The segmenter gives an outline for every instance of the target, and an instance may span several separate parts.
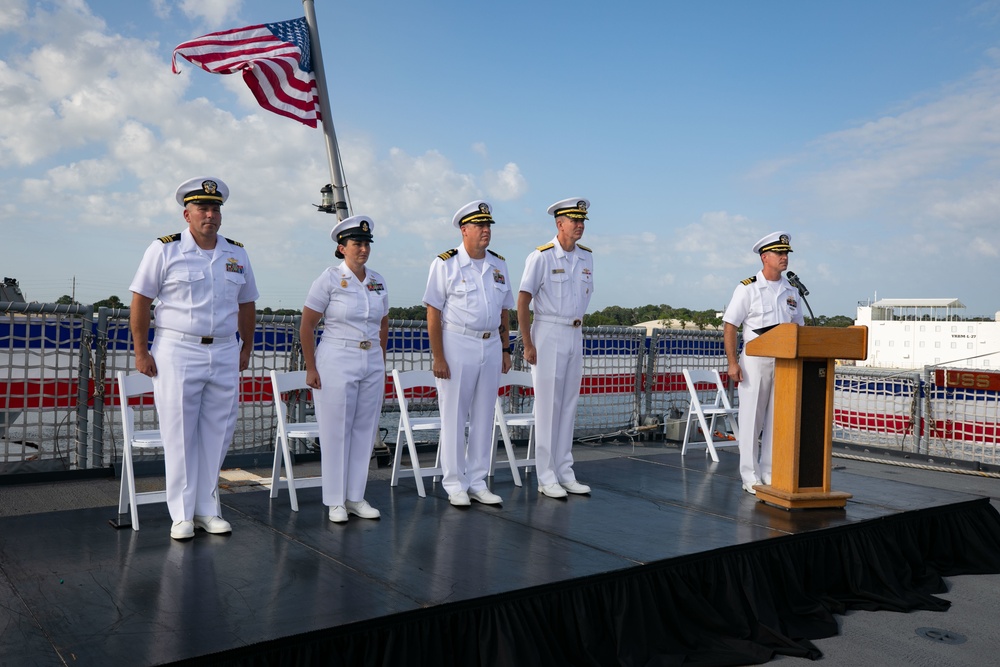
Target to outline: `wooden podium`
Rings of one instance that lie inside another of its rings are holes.
[[[831,490],[833,402],[836,359],[864,359],[867,355],[867,326],[855,326],[843,328],[821,327],[807,327],[788,323],[779,325],[746,344],[747,355],[775,357],[773,440],[771,485],[755,485],[758,500],[788,509],[825,508],[843,508],[851,494]]]

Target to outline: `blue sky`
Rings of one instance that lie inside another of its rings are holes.
[[[494,249],[506,257],[516,284],[529,250],[554,236],[547,205],[565,197],[584,196],[593,202],[584,242],[595,250],[596,291],[590,309],[660,303],[700,310],[724,308],[737,282],[760,268],[751,245],[771,230],[792,234],[791,267],[808,286],[814,314],[854,316],[857,302],[873,298],[958,297],[970,316],[992,316],[1000,307],[996,285],[1000,270],[1000,2],[974,0],[801,2],[789,0],[612,3],[566,0],[484,3],[453,0],[315,0],[332,106],[354,213],[373,217],[377,234],[370,266],[386,276],[392,306],[419,304],[431,259],[460,242],[450,218],[465,202],[484,197],[495,206]],[[312,279],[334,260],[328,234],[336,219],[312,208],[329,177],[321,132],[259,109],[240,77],[211,75],[181,60],[181,75],[169,71],[173,46],[203,33],[302,16],[299,0],[49,0],[5,0],[0,9],[0,273],[18,279],[29,300],[50,301],[74,289],[83,303],[117,294],[127,302],[129,281],[148,242],[184,227],[173,193],[178,183],[199,174],[215,174],[231,186],[222,233],[246,244],[257,274],[262,306],[300,308]]]

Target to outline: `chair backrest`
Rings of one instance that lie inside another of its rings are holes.
[[[718,371],[705,369],[682,369],[689,392],[692,401],[700,405],[709,405],[713,407],[730,407],[724,384]],[[697,386],[707,384],[711,385],[715,392],[712,403],[708,404],[700,399],[699,391],[712,391],[710,390],[699,390]]]
[[[505,374],[501,374],[501,378],[497,401],[500,411],[510,413],[527,408],[526,412],[530,412],[533,405],[533,397],[522,390],[529,389],[533,390],[533,379],[530,372],[522,370],[511,370]],[[522,391],[515,392],[515,388]]]
[[[302,389],[310,389],[306,383],[306,371],[303,370],[299,371],[283,372],[271,370],[270,375],[273,393],[275,394],[277,399],[281,393]]]
[[[522,387],[533,388],[533,380],[530,372],[522,370],[511,370],[505,374],[501,374],[500,379],[500,389],[503,390],[508,387]]]
[[[135,419],[133,410],[129,403],[129,399],[134,397],[153,393],[152,378],[140,373],[128,373],[119,370],[116,375],[117,379],[122,427],[126,440],[131,440],[135,429],[134,425]]]
[[[277,415],[277,425],[279,436],[287,439],[287,429],[290,424],[288,420],[288,412],[282,395],[293,391],[310,389],[306,382],[306,370],[298,371],[282,372],[271,369],[270,374],[274,404]]]
[[[144,394],[148,394],[153,392],[152,378],[140,373],[127,373],[124,371],[118,371],[117,375],[119,395],[125,404],[127,404],[127,399]]]
[[[732,410],[733,409],[729,398],[729,393],[725,383],[722,379],[720,372],[716,370],[712,372],[714,373],[716,385],[718,390],[717,399],[721,401],[722,407]]]
[[[436,388],[436,382],[432,371],[426,370],[399,371],[398,369],[392,369],[392,374],[394,385],[397,391],[397,396],[400,400],[404,399],[403,391],[419,387],[431,387]]]
[[[408,415],[409,410],[406,391],[418,388],[433,388],[436,392],[436,382],[432,371],[423,370],[400,371],[397,369],[392,369],[391,373],[400,411],[404,415]]]

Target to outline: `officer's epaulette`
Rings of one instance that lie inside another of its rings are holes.
[[[583,250],[587,252],[593,252],[590,248],[581,244],[577,243],[576,246]]]
[[[181,233],[175,233],[175,234],[163,236],[158,239],[161,243],[165,244],[178,241],[181,239]]]
[[[457,249],[452,249],[444,252],[438,255],[439,258],[443,260],[447,260],[457,255],[459,250]]]
[[[230,244],[239,247],[243,247],[245,246],[241,243],[230,238],[226,237],[226,241]]]
[[[551,249],[555,246],[553,242],[549,242],[549,243],[537,247],[537,250],[541,252]]]
[[[497,253],[491,250],[487,249],[488,252],[495,257],[505,262],[505,258]]]
[[[749,285],[755,282],[756,282],[756,275],[753,276],[745,279],[741,281],[742,286],[743,285]]]

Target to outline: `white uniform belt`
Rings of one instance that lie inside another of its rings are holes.
[[[168,329],[157,328],[154,335],[157,335],[186,342],[190,342],[202,344],[215,344],[228,343],[236,341],[236,335],[222,336],[201,336],[183,333]]]
[[[533,320],[548,323],[560,324],[575,327],[582,327],[582,318],[575,318],[555,316],[545,315],[535,315]]]
[[[460,326],[443,322],[441,327],[445,330],[481,339],[488,339],[498,332],[492,331],[477,331]]]
[[[360,340],[326,337],[324,336],[321,340],[321,344],[329,344],[337,347],[350,348],[359,348],[363,350],[368,350],[372,348],[374,344],[371,340]]]

